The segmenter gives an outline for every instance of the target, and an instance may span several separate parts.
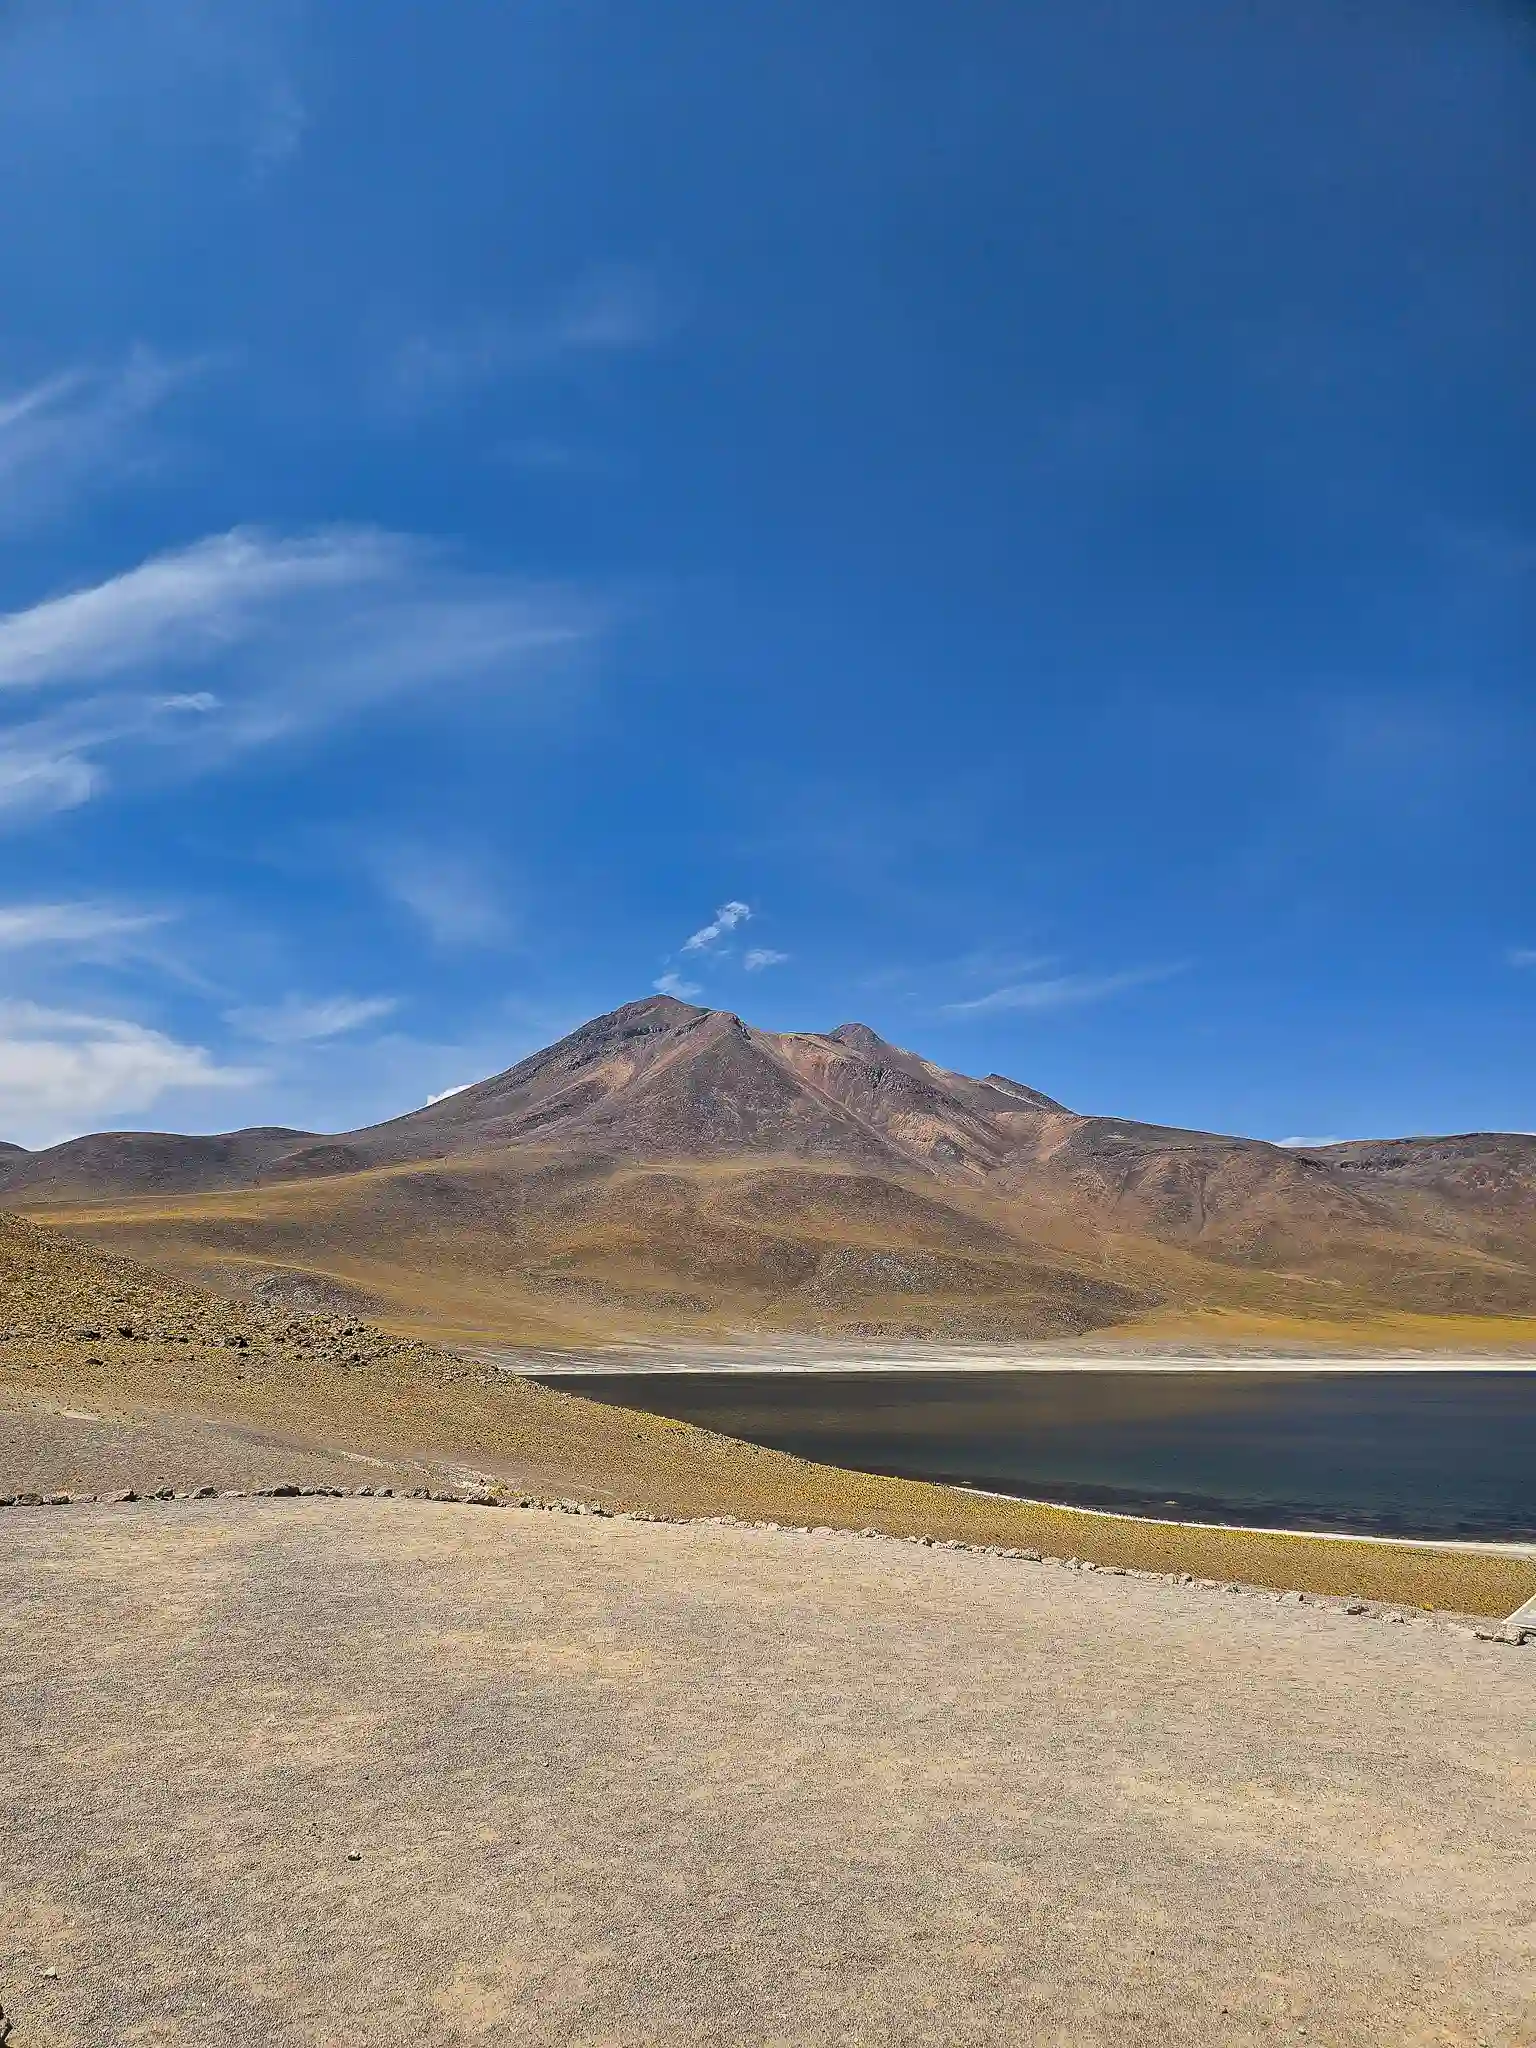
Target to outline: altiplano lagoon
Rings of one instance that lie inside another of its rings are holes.
[[[1035,1370],[1012,1372],[709,1372],[561,1375],[561,1389],[668,1416],[819,1462],[1163,1519],[1470,1541],[1536,1541],[1536,1371],[1383,1372]]]

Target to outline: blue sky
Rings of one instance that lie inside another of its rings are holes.
[[[35,1145],[93,1127],[350,1126],[497,1069],[588,1015],[663,985],[777,1028],[860,1019],[950,1065],[1008,1072],[1081,1108],[1278,1137],[1534,1126],[1536,626],[1536,20],[1490,0],[988,3],[412,0],[13,0],[0,25],[0,1135]]]

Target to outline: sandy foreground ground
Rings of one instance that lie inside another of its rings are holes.
[[[288,2043],[811,2044],[1499,2044],[1536,2042],[1536,1655],[1420,1622],[1394,1627],[1323,1608],[870,1538],[616,1520],[416,1502],[298,1498],[11,1510],[1,1527],[0,1992],[18,2047]]]

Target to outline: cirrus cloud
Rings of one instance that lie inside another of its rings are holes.
[[[291,538],[240,528],[152,558],[114,577],[0,617],[0,702],[45,702],[43,714],[0,720],[0,812],[33,813],[80,804],[100,793],[108,779],[107,760],[130,750],[153,750],[180,773],[198,772],[250,749],[348,719],[416,691],[495,690],[504,700],[552,681],[601,630],[594,601],[573,591],[455,569],[441,551],[410,535],[344,528]]]
[[[141,935],[170,921],[167,913],[128,912],[99,902],[77,901],[0,905],[0,952],[15,952],[27,949],[66,949],[77,952],[115,952],[129,945]]]
[[[1009,1012],[1044,1013],[1096,1003],[1138,987],[1163,981],[1182,971],[1179,965],[1144,968],[1097,975],[1065,973],[1044,975],[1008,984],[976,997],[941,1005],[943,1015],[964,1019]]]
[[[226,1021],[239,1031],[275,1046],[298,1045],[325,1041],[387,1016],[398,1008],[398,998],[392,996],[360,997],[341,995],[311,1000],[292,994],[273,1007],[239,1007],[226,1012]]]

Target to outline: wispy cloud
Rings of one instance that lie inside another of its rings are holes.
[[[65,369],[0,398],[0,526],[13,529],[52,518],[86,491],[145,469],[152,457],[143,426],[171,394],[199,372],[199,362],[173,362],[140,349],[110,373],[81,367]]]
[[[732,900],[720,906],[711,922],[694,932],[683,944],[682,952],[706,952],[711,950],[725,937],[752,916],[751,908],[744,902]]]
[[[475,1083],[463,1083],[453,1085],[434,1093],[429,1093],[424,1106],[429,1107],[468,1090]]]
[[[1274,1141],[1281,1149],[1310,1149],[1334,1145],[1346,1142],[1338,1135],[1324,1135],[1322,1136],[1290,1136]]]
[[[514,921],[499,888],[480,862],[469,856],[442,849],[406,844],[383,848],[370,862],[384,891],[419,920],[435,943],[444,946],[492,946],[507,941]]]
[[[594,272],[542,313],[520,320],[492,319],[414,335],[395,352],[390,367],[387,395],[393,404],[416,410],[427,408],[504,377],[529,375],[586,357],[627,352],[654,345],[664,337],[672,321],[658,280],[645,269],[615,266]]]
[[[697,969],[700,962],[718,959],[730,953],[725,943],[737,929],[753,916],[752,908],[742,900],[730,899],[719,906],[710,921],[692,933],[678,950]],[[658,991],[686,1001],[702,993],[701,985],[687,978],[669,964],[652,985]],[[778,963],[788,957],[767,948],[754,948],[747,953],[743,964],[752,972]]]
[[[0,814],[9,813],[18,817],[73,808],[91,799],[103,780],[98,770],[78,754],[68,750],[51,751],[26,742],[0,739]]]
[[[1510,947],[1505,955],[1508,966],[1520,969],[1536,967],[1536,948],[1526,947]]]
[[[129,912],[100,902],[81,901],[0,905],[0,953],[34,949],[64,949],[76,953],[114,953],[130,947],[144,935],[170,921],[167,912]]]
[[[312,1000],[291,994],[274,1007],[238,1007],[226,1013],[226,1021],[241,1032],[275,1046],[296,1045],[328,1040],[393,1013],[400,1006],[396,996],[359,997],[340,995]]]
[[[150,560],[119,576],[0,618],[0,688],[15,689],[103,681],[149,665],[194,666],[230,646],[244,642],[275,606],[320,594],[378,586],[403,567],[401,541],[371,532],[340,532],[299,540],[269,539],[253,532],[236,530]]]
[[[143,1113],[170,1091],[244,1088],[265,1078],[259,1070],[219,1065],[207,1051],[135,1022],[46,1007],[24,1001],[0,1000],[0,1131],[22,1143],[42,1145],[99,1125],[105,1115]]]
[[[747,949],[743,959],[744,968],[749,972],[761,971],[787,962],[791,958],[788,953],[765,947]]]
[[[149,560],[116,577],[0,617],[0,701],[45,698],[54,708],[41,718],[0,724],[0,809],[63,808],[94,796],[106,783],[105,757],[129,747],[151,748],[184,772],[208,767],[250,748],[330,723],[418,689],[485,686],[510,695],[558,673],[601,629],[596,605],[573,592],[458,571],[430,546],[405,535],[341,528],[295,539],[238,529]]]
[[[1008,984],[980,996],[941,1005],[943,1015],[959,1018],[977,1017],[1008,1012],[1044,1013],[1096,1003],[1141,986],[1165,980],[1183,970],[1178,966],[1159,966],[1098,975],[1078,974],[1054,974]]]

